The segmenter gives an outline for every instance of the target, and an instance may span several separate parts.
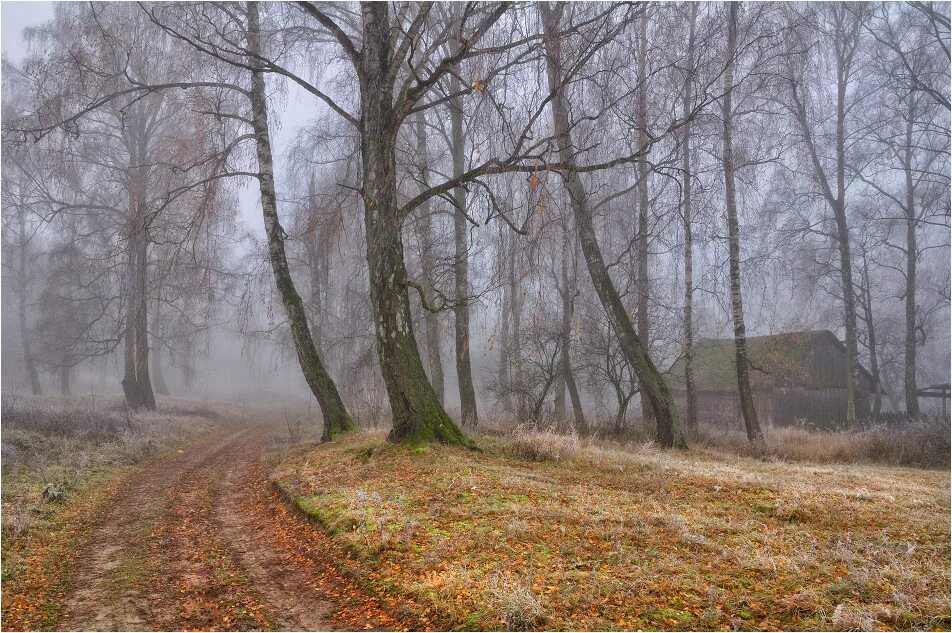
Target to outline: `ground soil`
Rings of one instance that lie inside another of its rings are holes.
[[[184,449],[149,461],[130,473],[100,515],[89,519],[93,523],[70,578],[57,628],[64,630],[338,630],[399,628],[395,621],[337,572],[324,534],[306,519],[288,508],[269,482],[260,458],[272,435],[266,427],[237,423],[203,437]]]

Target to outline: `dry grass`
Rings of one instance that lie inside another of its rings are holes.
[[[937,418],[925,418],[894,425],[875,425],[856,432],[834,431],[811,431],[803,428],[789,427],[767,429],[767,449],[762,455],[786,460],[822,463],[874,463],[901,466],[948,469],[950,464],[950,428],[948,420]],[[751,456],[753,452],[749,442],[742,432],[705,427],[693,438],[696,445]]]
[[[948,418],[925,417],[915,420],[866,426],[854,432],[816,430],[803,427],[764,428],[767,446],[765,450],[754,450],[743,431],[737,424],[704,424],[688,436],[692,448],[708,449],[751,457],[771,458],[800,462],[827,463],[859,463],[949,469],[952,458],[952,432]],[[523,438],[534,438],[525,449],[531,451],[533,446],[554,442],[553,446],[582,443],[591,446],[624,446],[626,450],[636,450],[640,445],[650,444],[655,436],[654,426],[639,419],[631,420],[621,436],[605,430],[606,424],[594,426],[595,438],[605,441],[598,442],[588,438],[580,438],[564,430],[565,424],[550,419],[535,428],[520,425],[510,417],[483,416],[480,421],[482,430],[497,436],[511,437],[516,444],[524,444]],[[534,459],[527,451],[525,458]],[[563,439],[552,435],[564,435]]]
[[[4,530],[19,534],[25,531],[22,518],[9,525],[7,519],[44,513],[43,507],[51,500],[62,502],[91,483],[100,481],[115,469],[133,464],[148,456],[176,445],[210,428],[218,414],[204,407],[197,407],[184,401],[168,401],[156,412],[131,412],[115,397],[4,396],[2,406],[3,491]]]
[[[624,451],[577,438],[525,431],[512,438],[480,438],[483,453],[435,446],[419,452],[385,443],[383,434],[358,434],[319,448],[296,452],[273,474],[280,487],[362,560],[362,582],[382,595],[398,595],[420,627],[491,629],[798,629],[949,628],[949,473],[865,465],[806,465],[728,455],[707,449],[684,453],[659,451],[647,444]]]

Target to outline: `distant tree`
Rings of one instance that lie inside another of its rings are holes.
[[[750,442],[756,445],[763,444],[764,438],[758,419],[749,378],[749,361],[747,352],[746,331],[741,283],[740,240],[740,229],[738,219],[733,138],[734,115],[733,94],[735,86],[735,63],[738,45],[738,4],[732,3],[728,7],[726,60],[724,78],[724,95],[722,99],[723,143],[722,158],[725,186],[725,201],[728,231],[731,309],[734,337],[736,374],[740,404],[747,435]]]

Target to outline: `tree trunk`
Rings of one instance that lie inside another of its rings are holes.
[[[874,389],[873,395],[872,414],[874,419],[879,417],[882,403],[880,382],[881,381],[874,318],[868,262],[865,250],[863,256],[863,291],[865,295],[865,300],[861,302],[864,313],[864,318],[867,328],[867,341],[870,358],[870,372],[872,376]]]
[[[133,221],[129,238],[127,304],[125,335],[125,370],[122,385],[127,403],[134,410],[142,409],[155,410],[156,406],[149,374],[148,329],[148,237],[144,190],[145,177],[140,173],[136,178],[138,185],[134,196],[132,213]],[[146,163],[144,157],[140,157],[139,168]]]
[[[572,299],[569,294],[567,264],[567,253],[563,253],[561,260],[561,285],[557,285],[557,289],[560,295],[562,307],[560,334],[561,347],[559,365],[553,389],[554,393],[554,416],[558,423],[562,424],[565,419],[565,405],[566,373],[565,369],[568,365],[569,346],[571,337]]]
[[[567,387],[572,404],[576,431],[581,434],[587,435],[589,431],[582,407],[578,388],[571,365],[571,357],[570,353],[572,325],[574,318],[575,299],[577,284],[577,268],[575,264],[574,242],[569,235],[565,235],[566,243],[573,243],[573,269],[570,277],[568,273],[567,257],[563,257],[562,266],[562,327],[561,334],[563,341],[560,359],[560,377],[565,385],[557,395],[561,395],[561,419],[565,414],[565,403],[564,392]],[[557,399],[557,410],[559,400]]]
[[[723,164],[725,184],[725,196],[729,241],[729,262],[732,317],[734,329],[735,359],[739,398],[747,436],[751,444],[760,445],[765,441],[758,421],[748,374],[748,363],[741,283],[740,256],[740,235],[736,201],[735,169],[733,154],[732,131],[733,110],[732,101],[734,78],[734,62],[737,46],[737,3],[730,3],[729,11],[727,58],[724,79],[725,94],[722,102],[723,122]]]
[[[618,404],[618,410],[617,410],[614,423],[615,427],[615,435],[620,438],[624,432],[625,424],[630,397],[627,397],[620,392],[616,385],[616,396]]]
[[[155,410],[156,406],[149,371],[148,313],[149,306],[148,259],[150,211],[148,207],[147,195],[151,162],[149,156],[149,134],[141,112],[131,110],[129,119],[127,140],[129,151],[129,168],[128,175],[131,185],[129,193],[130,217],[127,262],[128,267],[127,306],[125,337],[125,369],[122,384],[127,403],[134,410],[142,409]]]
[[[563,359],[564,364],[563,368],[565,375],[567,388],[573,408],[573,412],[575,423],[575,430],[582,435],[588,435],[590,431],[582,407],[578,385],[571,365],[570,358],[567,354]]]
[[[835,205],[836,223],[839,237],[838,245],[841,273],[841,283],[844,295],[844,306],[846,333],[847,363],[847,427],[853,427],[856,422],[856,387],[858,375],[857,352],[857,319],[851,260],[851,252],[844,203],[840,202]]]
[[[151,371],[151,375],[154,379],[156,394],[163,396],[168,396],[170,392],[164,379],[164,375],[161,364],[160,351],[158,347],[154,346],[150,353]]]
[[[168,396],[170,392],[164,379],[164,375],[162,371],[160,352],[160,343],[158,338],[153,336],[152,346],[150,350],[151,376],[154,380],[155,392],[163,396]],[[157,333],[160,320],[161,290],[161,284],[157,279],[155,291],[155,299],[153,303],[153,312],[152,317],[153,331]]]
[[[638,221],[636,246],[637,252],[637,331],[639,339],[650,349],[649,309],[650,285],[648,262],[648,211],[649,203],[648,182],[649,168],[647,155],[643,155],[637,162],[638,192]],[[638,147],[643,148],[648,145],[647,122],[647,29],[648,18],[646,9],[641,17],[638,44],[637,76],[638,80],[636,124],[638,128]],[[655,417],[650,398],[642,398],[642,414],[645,421],[650,422]],[[647,393],[644,383],[639,379],[642,394]],[[662,430],[658,429],[660,435]]]
[[[427,301],[432,304],[434,299],[435,270],[432,224],[432,209],[428,199],[420,207],[417,211],[418,216],[414,224],[421,247],[421,260],[425,281]],[[444,406],[444,377],[443,373],[438,314],[430,310],[424,309],[425,340],[429,369],[429,378],[440,404]],[[414,123],[421,181],[420,186],[421,193],[429,187],[428,147],[426,142],[425,115],[421,112],[416,115]]]
[[[846,93],[855,54],[859,27],[848,33],[844,21],[852,10],[841,4],[831,4],[831,10],[834,15],[834,47],[836,51],[836,65],[837,87],[835,122],[835,160],[836,182],[831,185],[813,137],[812,126],[808,116],[806,101],[801,92],[802,82],[794,77],[790,79],[795,113],[813,166],[814,178],[820,185],[821,191],[833,213],[836,226],[836,240],[839,252],[841,281],[843,295],[847,358],[847,426],[853,426],[856,421],[856,387],[858,380],[857,341],[857,321],[845,198],[846,184],[845,172],[846,168]]]
[[[635,331],[632,322],[610,277],[599,247],[583,181],[575,170],[564,170],[561,175],[570,199],[583,252],[593,284],[626,358],[636,372],[656,416],[658,432],[657,440],[661,446],[683,448],[687,446],[672,398],[665,382],[651,359],[646,347]],[[558,38],[558,19],[553,9],[543,2],[539,7],[543,20],[547,58],[547,75],[551,97],[553,123],[562,162],[572,163],[573,146],[570,132],[568,112],[562,89],[563,75]]]
[[[857,346],[857,319],[853,281],[850,242],[846,211],[845,190],[846,154],[845,150],[846,136],[845,124],[846,120],[846,94],[848,79],[846,65],[848,60],[840,54],[837,61],[836,145],[837,192],[836,202],[833,206],[837,229],[845,319],[847,358],[847,426],[852,428],[856,423],[857,415],[856,408],[858,373]]]
[[[20,294],[18,309],[23,352],[24,363],[30,383],[31,391],[33,395],[42,395],[42,388],[32,351],[29,334],[26,324],[25,298]]]
[[[284,244],[285,233],[278,218],[264,74],[256,57],[251,80],[251,107],[259,170],[258,176],[263,217],[269,246],[269,257],[277,286],[287,315],[299,361],[306,381],[321,407],[324,422],[323,441],[329,441],[341,433],[356,428],[343,403],[333,380],[326,370],[314,345],[308,325],[303,301],[295,288],[288,265]],[[248,47],[253,57],[261,54],[260,31],[257,4],[248,2]]]
[[[528,404],[526,398],[523,363],[521,318],[522,314],[522,295],[519,283],[519,258],[513,243],[510,247],[510,276],[509,280],[510,296],[512,351],[511,361],[512,365],[513,382],[516,392],[515,412],[518,420],[524,421],[528,414]]]
[[[454,236],[455,250],[454,269],[456,301],[454,305],[456,356],[456,365],[461,407],[461,420],[464,427],[470,429],[476,428],[478,420],[475,392],[473,383],[470,346],[469,282],[468,278],[469,266],[467,228],[467,219],[464,212],[466,201],[466,191],[458,186],[452,193],[455,205],[454,216]],[[458,99],[451,102],[450,106],[453,177],[459,177],[465,171],[465,140],[463,128],[463,114],[461,104]],[[450,92],[457,92],[460,87],[458,79],[453,75],[450,82]]]
[[[509,351],[510,341],[510,322],[512,289],[509,280],[512,262],[507,245],[505,224],[500,221],[499,244],[499,253],[497,260],[503,262],[503,273],[506,277],[506,281],[503,285],[503,296],[500,311],[500,341],[498,375],[497,380],[499,393],[502,394],[501,403],[504,412],[513,413],[513,407],[511,391]]]
[[[312,173],[309,180],[308,191],[308,231],[305,238],[309,275],[309,287],[310,329],[315,351],[320,358],[324,358],[321,327],[324,309],[322,295],[327,277],[327,263],[326,258],[322,257],[320,220],[316,203],[316,184]]]
[[[17,309],[24,363],[30,383],[32,395],[42,395],[42,389],[30,342],[31,337],[27,326],[26,307],[27,302],[28,276],[27,271],[28,263],[28,243],[26,239],[26,223],[23,209],[17,208],[18,218],[20,262],[19,271],[17,277],[18,294]]]
[[[59,379],[61,395],[70,395],[71,391],[70,386],[70,367],[65,364],[59,368]]]
[[[396,121],[393,110],[393,89],[386,78],[391,60],[389,6],[385,3],[361,4],[363,19],[362,66],[359,71],[361,102],[361,148],[370,293],[376,327],[376,339],[381,371],[386,385],[393,419],[390,441],[418,444],[434,441],[450,444],[473,445],[441,406],[425,373],[413,332],[401,230],[402,219],[398,216],[396,186]]]
[[[904,387],[907,416],[918,417],[920,413],[917,391],[916,369],[917,365],[916,304],[917,262],[918,251],[917,244],[917,223],[912,155],[913,147],[913,121],[915,117],[910,96],[910,110],[906,124],[903,162],[905,182],[906,252],[906,262],[905,279],[906,283],[905,304]]]
[[[692,193],[693,181],[691,146],[691,123],[687,122],[683,129],[682,154],[683,181],[683,193],[682,210],[685,245],[684,258],[684,303],[683,318],[684,340],[683,354],[685,359],[686,425],[689,430],[697,432],[697,398],[694,378],[693,357],[693,339],[694,335],[693,316],[693,244]],[[687,71],[684,86],[684,98],[682,116],[687,118],[692,109],[693,91],[693,68],[695,52],[695,32],[698,3],[689,3],[690,25],[687,59]]]

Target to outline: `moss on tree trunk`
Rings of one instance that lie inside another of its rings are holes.
[[[371,298],[380,368],[387,389],[393,423],[390,441],[417,445],[433,442],[470,446],[474,445],[445,411],[426,375],[413,330],[402,236],[402,218],[397,207],[396,166],[395,142],[398,125],[393,109],[393,89],[387,75],[391,59],[389,6],[385,3],[368,3],[363,5],[363,46],[360,57],[362,65],[359,71],[361,99],[361,151],[366,234]]]

